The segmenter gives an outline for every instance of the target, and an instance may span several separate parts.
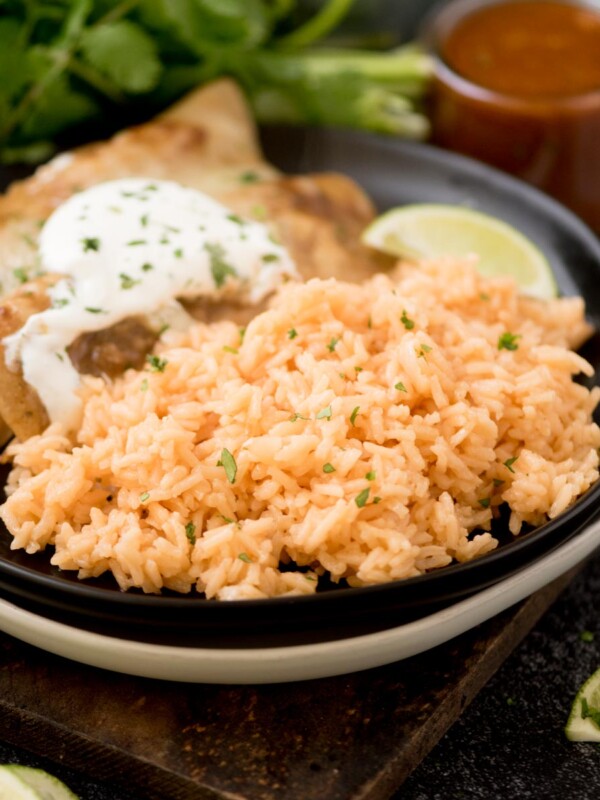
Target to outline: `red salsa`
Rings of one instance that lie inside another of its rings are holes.
[[[471,155],[531,182],[566,203],[600,232],[600,8],[587,3],[564,0],[508,0],[482,3],[475,0],[455,0],[446,5],[431,24],[427,39],[438,59],[431,110],[435,142],[445,147]]]

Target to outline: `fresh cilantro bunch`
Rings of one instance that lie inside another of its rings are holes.
[[[431,72],[428,59],[415,48],[384,52],[344,49],[322,49],[314,44],[332,32],[347,14],[354,0],[325,0],[315,14],[294,27],[300,12],[296,0],[109,0],[0,0],[0,158],[4,161],[40,161],[54,150],[56,138],[73,129],[93,135],[106,129],[106,120],[122,125],[159,110],[190,89],[222,75],[232,76],[245,88],[260,121],[341,125],[421,138],[427,131],[427,122],[417,109]]]

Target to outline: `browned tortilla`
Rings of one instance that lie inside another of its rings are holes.
[[[56,207],[77,191],[107,180],[136,176],[177,181],[210,194],[241,215],[267,222],[291,253],[303,277],[338,277],[348,280],[362,280],[382,266],[377,257],[359,244],[360,233],[374,215],[372,203],[351,179],[335,174],[284,177],[263,160],[258,143],[256,130],[242,94],[233,82],[223,79],[193,93],[152,122],[125,131],[106,142],[88,145],[58,158],[38,170],[33,176],[12,186],[0,200],[0,278],[5,292],[12,290],[0,308],[0,339],[22,326],[29,315],[47,307],[46,279],[37,279],[36,245],[41,225]],[[117,326],[98,338],[77,343],[70,353],[80,371],[114,375],[120,368],[140,363],[136,356],[151,345],[152,335],[146,336],[137,328],[137,347],[131,347],[131,337]],[[21,440],[42,431],[48,422],[46,412],[34,391],[24,381],[21,374],[8,369],[0,345],[0,415]],[[191,305],[193,314],[205,318],[226,314],[246,319],[257,311],[213,306],[208,314],[205,301]],[[22,288],[17,285],[26,276],[33,279]],[[130,350],[119,355],[128,341]]]

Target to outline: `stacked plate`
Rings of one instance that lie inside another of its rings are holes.
[[[503,519],[497,521],[495,533],[501,544],[496,551],[470,563],[453,565],[417,578],[359,589],[326,586],[314,596],[227,602],[206,601],[200,594],[148,596],[136,592],[122,593],[108,577],[85,583],[50,566],[48,553],[31,556],[10,549],[10,535],[0,529],[0,629],[45,649],[96,666],[155,678],[207,682],[274,682],[320,677],[381,665],[426,650],[478,624],[535,591],[590,555],[600,543],[600,482],[558,518],[513,540]],[[478,163],[425,146],[360,134],[295,129],[266,131],[263,138],[268,158],[288,172],[336,170],[354,177],[382,208],[416,202],[464,204],[503,219],[532,239],[549,258],[562,293],[584,295],[591,323],[600,330],[600,242],[576,217],[539,192]],[[596,334],[586,345],[582,354],[600,369],[600,335]]]

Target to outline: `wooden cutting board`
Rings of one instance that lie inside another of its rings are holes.
[[[0,739],[77,769],[97,780],[113,782],[150,800],[360,800],[388,798],[431,749],[574,576],[575,570],[506,612],[435,650],[388,666],[346,676],[299,683],[258,686],[189,685],[125,676],[70,662],[0,634]]]

